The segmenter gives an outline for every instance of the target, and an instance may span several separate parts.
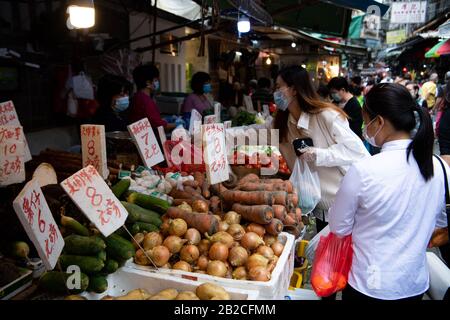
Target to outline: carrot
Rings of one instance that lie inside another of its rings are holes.
[[[275,218],[276,218],[282,221],[286,218],[287,212],[286,207],[281,205],[272,205],[273,211],[274,209],[274,214]]]
[[[219,197],[215,196],[214,196],[210,198],[210,211],[214,214],[215,214],[221,211],[220,204],[221,201]]]
[[[288,204],[293,206],[294,208],[298,206],[298,195],[295,193],[292,193],[288,194]]]
[[[268,224],[273,218],[274,213],[272,207],[267,205],[258,205],[248,206],[242,205],[238,203],[234,203],[232,207],[232,211],[239,213],[246,220],[252,222],[263,224]]]
[[[200,172],[194,172],[194,180],[199,184],[197,185],[202,186],[205,179],[205,177],[204,173]]]
[[[223,198],[226,202],[230,203],[241,203],[247,205],[262,205],[264,204],[269,205],[273,205],[274,201],[272,193],[261,191],[248,192],[244,191],[235,191],[229,190],[222,193]]]
[[[177,189],[178,188],[173,188],[169,194],[169,195],[175,199],[192,199],[192,195],[186,191],[182,191]]]
[[[220,195],[229,190],[221,184],[214,184],[216,185],[211,185],[210,188],[213,193],[218,196],[222,196]]]
[[[283,222],[285,226],[291,226],[296,224],[296,220],[290,215],[288,214]]]
[[[282,184],[286,182],[285,180],[279,179],[261,179],[260,182],[266,184],[280,184],[280,183]]]
[[[240,185],[244,184],[248,182],[252,182],[256,183],[260,181],[260,177],[259,179],[258,175],[254,174],[250,173],[252,174],[248,174],[242,178],[240,180],[238,184]]]
[[[183,186],[188,186],[193,188],[197,188],[199,186],[197,181],[193,180],[195,181],[188,180],[183,182]]]
[[[219,223],[218,219],[213,215],[203,214],[192,212],[194,213],[190,213],[184,210],[174,207],[169,207],[166,213],[166,215],[173,219],[179,218],[184,220],[190,228],[194,228],[198,230],[202,234],[207,233],[211,235],[218,231]]]
[[[288,183],[277,183],[273,184],[263,183],[253,183],[249,182],[238,186],[238,189],[244,191],[281,191],[292,192],[292,184]]]
[[[246,228],[246,232],[253,232],[257,234],[261,237],[263,237],[266,232],[265,227],[264,228],[261,224],[255,223],[250,223]]]
[[[190,196],[196,199],[205,200],[205,198],[193,188],[189,186],[185,186],[184,188],[185,192],[186,192],[192,195]]]
[[[209,198],[211,195],[209,188],[210,190],[210,185],[207,179],[205,179],[204,178],[203,183],[201,186],[201,192],[204,198]]]
[[[283,205],[283,206],[287,206],[288,202],[288,196],[287,192],[283,191],[275,191],[277,192],[272,192],[272,194],[274,198],[274,204]]]
[[[268,234],[276,236],[280,234],[283,230],[284,226],[282,222],[282,221],[278,220],[280,219],[274,218],[269,224],[265,225],[265,229]]]
[[[295,211],[295,216],[298,222],[301,223],[303,219],[302,218],[302,212],[300,208],[296,208]]]

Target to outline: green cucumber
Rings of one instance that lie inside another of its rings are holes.
[[[100,237],[94,236],[89,237],[77,235],[72,234],[64,238],[65,245],[64,249],[68,254],[81,255],[95,255],[97,254],[106,248],[106,244]]]
[[[129,232],[134,236],[136,234],[140,232],[140,227],[138,223],[137,222],[135,223],[128,228]]]
[[[138,221],[139,221],[140,215],[138,211],[132,209],[134,205],[129,203],[125,201],[121,201],[122,205],[124,206],[128,213],[128,216],[126,220],[126,223],[134,223]],[[159,215],[158,216],[159,218]]]
[[[119,267],[119,263],[115,260],[111,259],[109,259],[105,262],[105,266],[102,271],[103,272],[108,274],[116,272]]]
[[[117,198],[119,198],[129,189],[131,181],[130,179],[122,179],[113,186],[111,188],[112,191]]]
[[[161,214],[164,214],[170,206],[170,205],[167,201],[151,196],[135,192],[130,194],[127,198],[127,202],[138,205],[139,206],[146,209],[153,210],[154,210]]]
[[[104,239],[107,246],[107,249],[106,249],[108,256],[114,258],[118,260],[127,260],[135,256],[135,249],[132,243],[124,238],[114,233]]]
[[[90,274],[96,273],[102,270],[104,266],[104,262],[99,259],[94,257],[86,256],[72,255],[64,254],[60,256],[59,260],[64,271],[70,266],[75,265],[79,267],[83,273]]]
[[[158,227],[162,224],[162,221],[159,214],[153,211],[146,209],[143,208],[138,205],[130,203],[124,202],[122,203],[129,214],[129,215],[133,215],[133,222],[141,222],[150,223]]]
[[[108,282],[106,277],[102,275],[94,275],[89,277],[89,284],[87,290],[91,292],[100,293],[101,293],[105,292],[108,288]]]
[[[134,235],[140,232],[148,232],[159,231],[159,228],[156,226],[152,224],[143,222],[137,222],[132,226],[133,230],[138,229],[138,232],[135,233],[131,233]]]
[[[95,257],[103,261],[106,261],[107,259],[107,255],[105,250],[100,251],[99,253],[97,253]]]
[[[89,236],[89,230],[84,226],[76,220],[74,218],[63,215],[61,217],[61,225],[65,227],[66,229],[71,231],[75,233],[76,234],[83,236]]]
[[[57,271],[50,271],[43,274],[39,281],[39,286],[45,291],[53,293],[64,294],[70,293],[73,294],[80,293],[86,290],[89,284],[89,278],[85,273],[80,273],[80,289],[68,289],[67,286],[68,278],[75,275],[69,273]],[[73,283],[69,279],[69,284]]]

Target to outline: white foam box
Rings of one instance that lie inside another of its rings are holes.
[[[286,292],[289,288],[291,276],[293,272],[295,255],[295,245],[294,247],[295,237],[292,235],[284,232],[279,235],[278,240],[284,244],[284,249],[279,259],[275,268],[272,273],[271,280],[266,282],[259,281],[237,280],[224,278],[208,275],[178,270],[164,269],[160,268],[157,272],[153,267],[138,265],[131,261],[126,264],[125,268],[131,268],[145,271],[149,273],[155,273],[166,274],[173,278],[182,278],[194,281],[212,282],[227,288],[233,288],[253,290],[258,292],[256,299],[263,300],[283,300]]]
[[[297,288],[293,290],[288,290],[285,294],[284,300],[321,300],[321,298],[317,296],[313,290],[304,289],[300,288]]]
[[[120,268],[114,273],[107,276],[108,288],[106,292],[99,294],[87,292],[82,293],[81,296],[85,297],[89,300],[99,300],[107,295],[114,297],[126,295],[129,292],[135,289],[144,289],[150,293],[148,294],[156,294],[161,291],[167,289],[177,289],[179,292],[184,291],[191,291],[195,293],[196,288],[201,284],[208,281],[194,281],[181,278],[176,278],[160,273],[150,273],[146,271],[128,268]],[[254,300],[257,295],[256,291],[231,288],[223,288],[229,293],[232,300]]]

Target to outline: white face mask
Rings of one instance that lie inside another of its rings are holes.
[[[375,139],[379,132],[381,131],[382,127],[380,127],[373,137],[369,137],[367,131],[367,129],[373,122],[376,118],[375,118],[372,120],[364,127],[363,132],[363,137],[368,143],[374,147],[379,147],[376,143]]]

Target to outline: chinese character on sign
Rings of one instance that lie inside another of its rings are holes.
[[[164,161],[164,156],[160,149],[159,145],[157,142],[155,135],[148,119],[144,118],[128,126],[128,130],[133,138],[136,144],[142,160],[147,167],[151,167],[163,161]]]
[[[25,148],[22,127],[10,126],[0,126],[0,186],[5,186],[16,183],[19,183],[25,180],[25,173],[24,160]]]

